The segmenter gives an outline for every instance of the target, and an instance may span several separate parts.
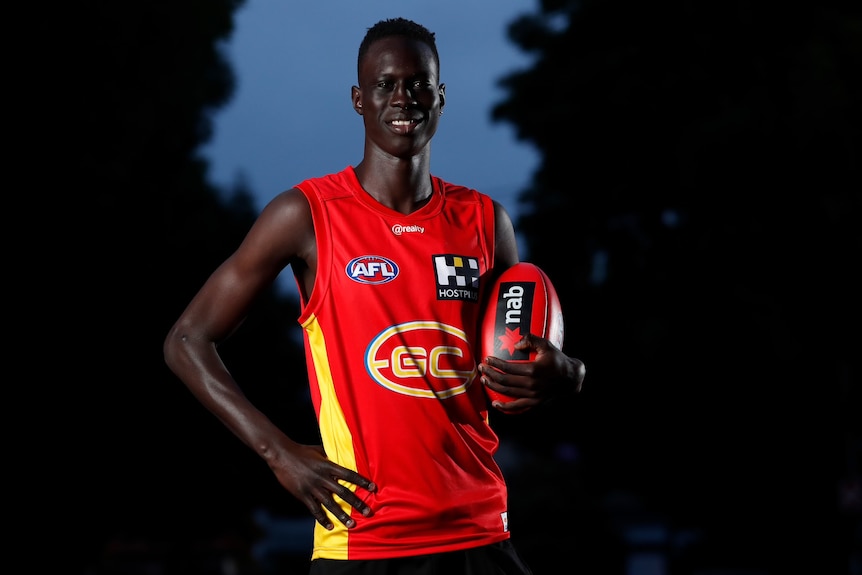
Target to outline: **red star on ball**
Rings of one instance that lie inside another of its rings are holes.
[[[510,356],[514,355],[515,345],[522,337],[520,333],[520,327],[516,328],[518,329],[512,330],[506,327],[505,334],[497,337],[501,343],[501,349],[506,349],[509,353]]]

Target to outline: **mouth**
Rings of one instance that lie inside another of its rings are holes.
[[[402,118],[400,119],[395,119],[388,122],[389,126],[397,133],[402,134],[406,134],[412,132],[419,125],[423,122],[422,118]]]

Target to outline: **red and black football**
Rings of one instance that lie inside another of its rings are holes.
[[[564,333],[564,321],[557,292],[546,273],[536,265],[528,262],[519,262],[504,271],[495,281],[488,296],[483,313],[480,335],[480,360],[489,356],[511,361],[532,361],[536,353],[517,349],[513,346],[528,332],[549,339],[557,348],[562,348]],[[491,399],[506,402],[516,399],[496,392],[486,387],[486,391]]]

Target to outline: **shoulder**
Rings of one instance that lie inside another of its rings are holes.
[[[250,230],[245,243],[254,249],[280,260],[305,257],[314,241],[313,221],[309,203],[305,195],[298,188],[292,188],[278,194],[266,204]]]
[[[494,208],[495,232],[495,253],[494,264],[495,272],[499,273],[513,265],[519,261],[518,247],[513,223],[509,214],[505,207],[498,201],[492,199]]]
[[[511,218],[506,208],[498,201],[494,199],[489,198],[492,203],[494,209],[495,219],[499,224],[501,223],[511,227],[513,226]]]
[[[444,192],[448,201],[478,202],[482,204],[486,221],[493,220],[494,261],[493,265],[496,274],[519,261],[518,247],[513,222],[505,206],[484,192],[464,186],[451,183],[439,178],[435,178]],[[488,222],[489,227],[492,222]]]
[[[296,188],[306,195],[308,201],[312,202],[329,200],[352,195],[357,188],[361,188],[353,167],[349,166],[341,171],[317,177],[309,178],[296,185]]]
[[[438,177],[432,176],[435,186],[441,191],[445,197],[447,202],[455,202],[463,204],[467,204],[480,205],[487,216],[493,215],[495,220],[498,216],[498,212],[502,211],[501,215],[506,219],[508,219],[504,208],[489,195],[479,190],[466,186],[450,182]]]
[[[308,200],[305,194],[299,188],[295,187],[278,194],[267,203],[261,213],[258,219],[293,220],[295,224],[304,219],[310,219],[311,212]]]

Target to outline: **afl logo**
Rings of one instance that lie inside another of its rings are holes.
[[[389,282],[396,278],[399,273],[399,268],[392,260],[380,256],[370,255],[356,257],[348,263],[345,270],[348,277],[354,281],[365,284],[381,284]]]
[[[368,374],[376,383],[393,392],[411,397],[445,399],[462,394],[469,388],[478,374],[475,358],[465,332],[453,326],[433,321],[415,321],[391,326],[379,333],[366,348],[365,363]]]

